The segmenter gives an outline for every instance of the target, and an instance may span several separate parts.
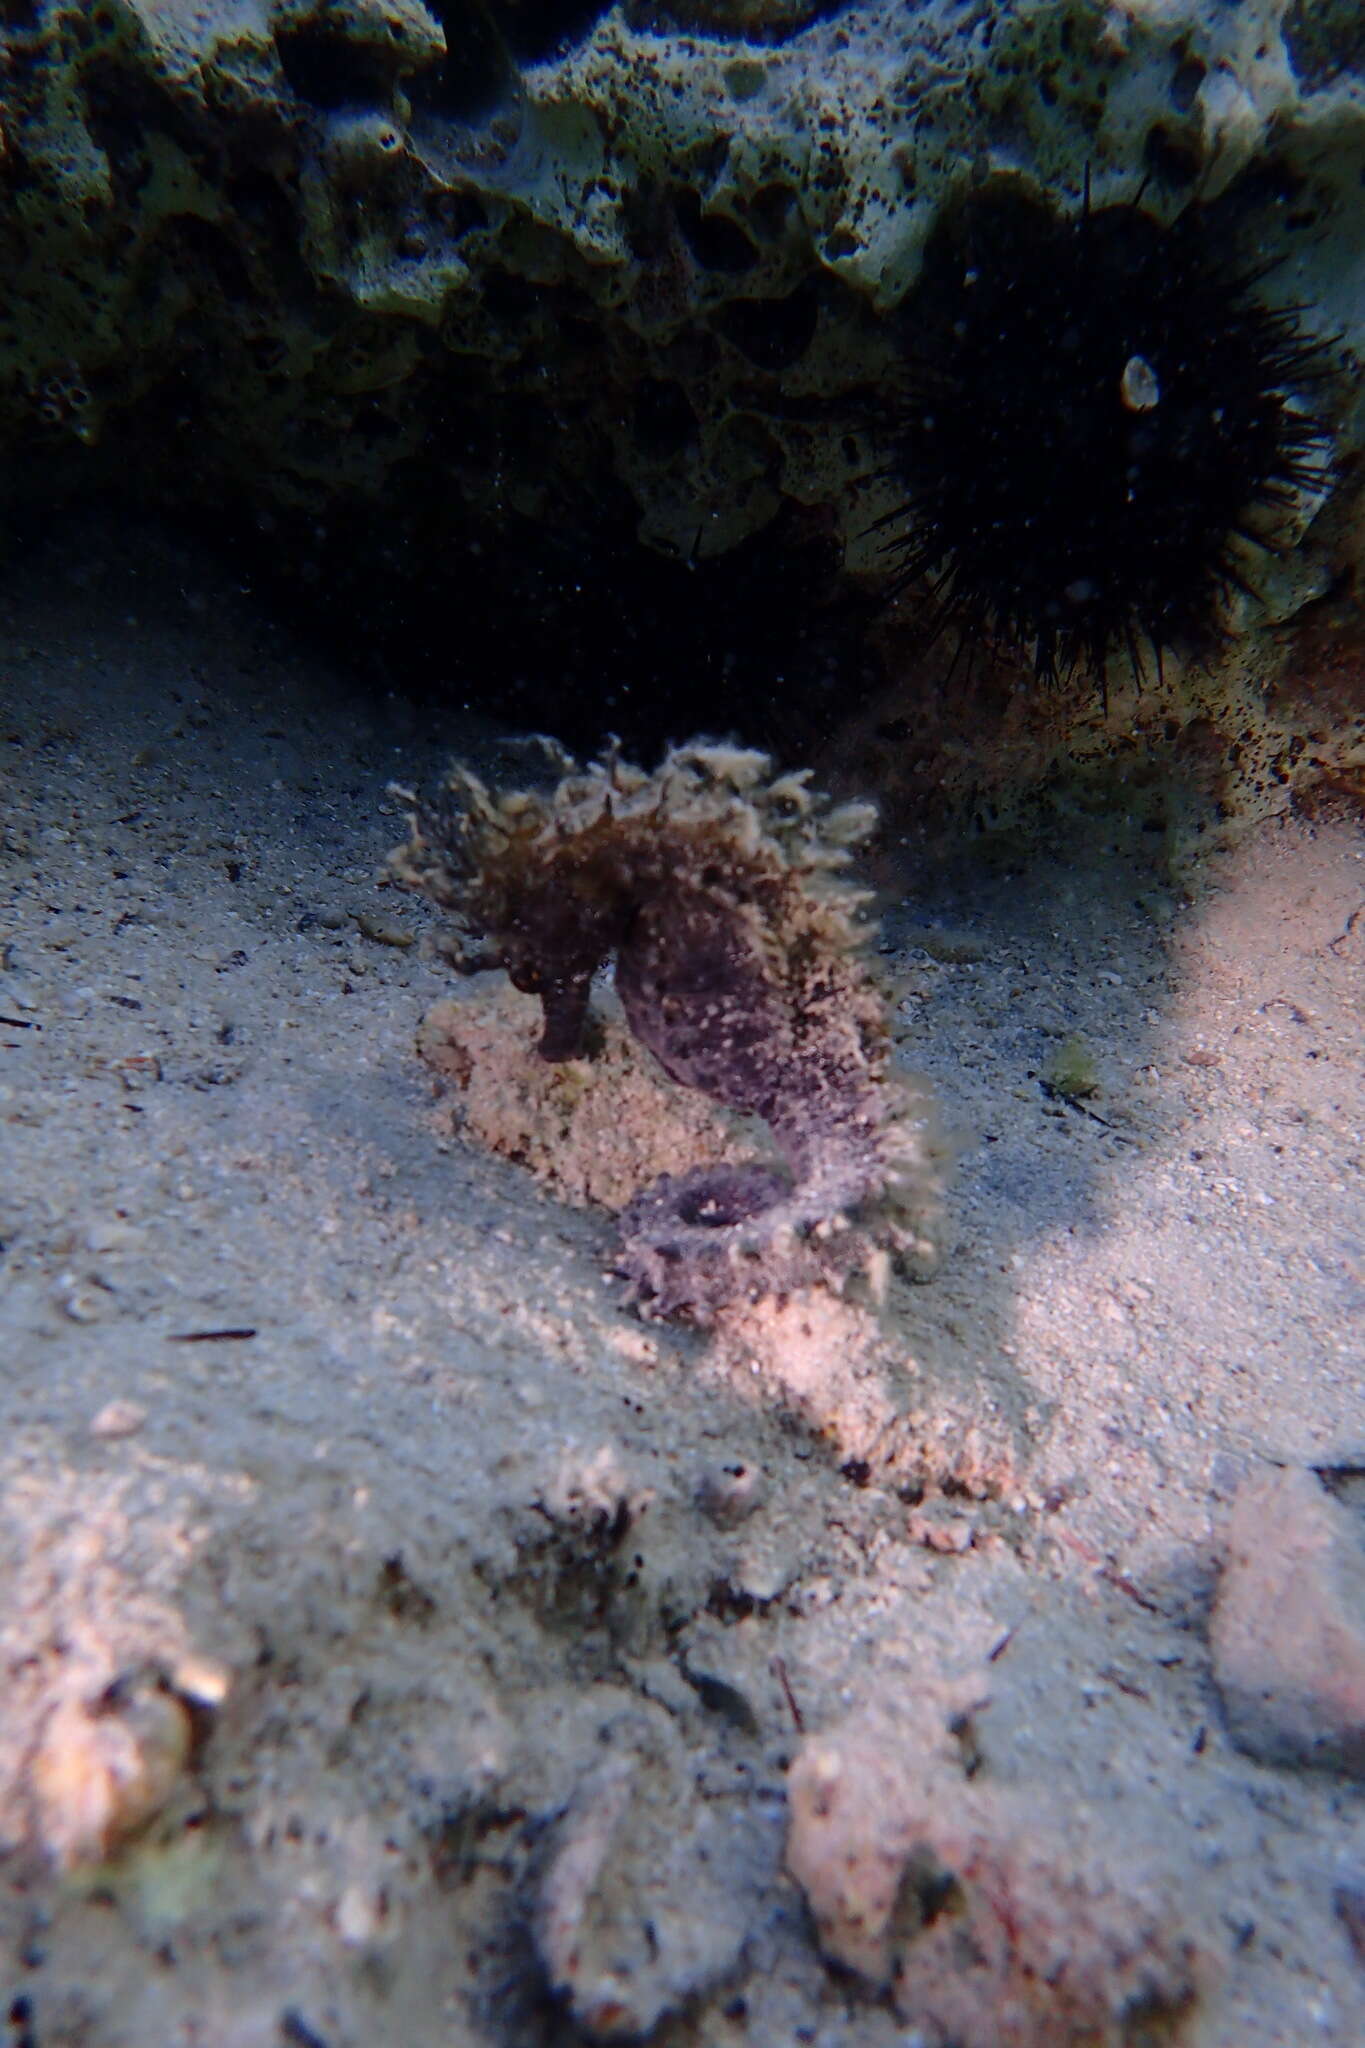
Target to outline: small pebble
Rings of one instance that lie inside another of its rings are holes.
[[[112,1311],[115,1305],[111,1288],[97,1278],[66,1272],[59,1277],[54,1291],[58,1305],[70,1320],[79,1324],[90,1324],[101,1320]]]
[[[119,1253],[142,1248],[146,1241],[146,1234],[144,1230],[120,1217],[115,1217],[94,1220],[86,1229],[84,1239],[86,1249],[95,1254]]]
[[[767,1490],[764,1476],[760,1468],[751,1463],[735,1463],[707,1468],[702,1474],[696,1492],[697,1504],[705,1515],[719,1527],[733,1527],[744,1521],[763,1505]]]
[[[89,1425],[91,1436],[107,1439],[122,1438],[136,1433],[146,1421],[148,1411],[138,1403],[124,1399],[115,1399],[105,1404]]]
[[[112,1070],[119,1077],[126,1091],[135,1092],[162,1080],[162,1070],[160,1060],[156,1055],[143,1053],[130,1055],[112,1062]]]
[[[226,1669],[212,1660],[191,1654],[179,1659],[169,1675],[175,1691],[183,1698],[203,1707],[217,1708],[226,1699],[230,1686],[230,1678]]]
[[[352,912],[353,920],[361,934],[375,943],[396,948],[407,948],[415,943],[414,935],[402,927],[365,912]]]
[[[372,1942],[378,1929],[380,1915],[376,1899],[368,1889],[358,1884],[351,1884],[342,1893],[335,1908],[335,1922],[338,1934],[347,1946],[358,1947]]]
[[[940,1518],[934,1515],[914,1512],[907,1517],[907,1533],[912,1540],[937,1553],[961,1556],[974,1546],[975,1532],[973,1524],[965,1518]]]

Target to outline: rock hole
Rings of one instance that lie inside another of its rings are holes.
[[[776,371],[793,365],[803,357],[814,338],[819,318],[819,289],[811,280],[786,297],[733,301],[719,311],[714,324],[726,340],[757,368]]]
[[[295,95],[321,111],[330,112],[345,107],[387,105],[390,93],[390,66],[381,63],[372,49],[353,40],[319,17],[275,28],[275,44],[287,82]]]
[[[521,61],[530,64],[542,63],[562,55],[585,38],[606,10],[599,0],[493,0],[493,11],[511,50]]]
[[[430,11],[440,23],[446,40],[446,58],[410,81],[408,89],[414,109],[426,109],[462,123],[481,123],[515,95],[519,84],[515,66],[495,20],[479,0],[430,0]]]
[[[675,194],[674,209],[679,231],[701,268],[729,275],[738,275],[750,270],[758,260],[758,252],[749,238],[735,223],[722,216],[703,213],[699,199],[695,193],[683,191]]]

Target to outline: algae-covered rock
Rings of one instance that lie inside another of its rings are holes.
[[[1131,199],[1146,175],[1167,212],[1194,189],[1205,204],[1262,158],[1277,168],[1244,203],[1248,239],[1289,266],[1286,284],[1350,339],[1365,303],[1358,177],[1365,136],[1352,9],[1107,7],[1038,0],[980,10],[883,0],[834,8],[807,0],[722,0],[660,8],[395,0],[106,0],[6,9],[5,240],[10,293],[3,348],[6,436],[93,440],[155,393],[161,426],[194,430],[199,488],[249,478],[262,500],[322,502],[347,486],[383,487],[445,413],[488,400],[513,442],[494,477],[487,444],[449,448],[449,488],[493,508],[517,487],[549,408],[561,436],[627,485],[653,541],[713,553],[771,518],[783,500],[839,502],[851,458],[805,404],[865,390],[896,347],[885,318],[915,283],[929,231],[964,178],[1022,177],[1064,206]],[[79,384],[89,402],[45,407],[64,384]],[[185,456],[169,431],[157,454]]]
[[[1319,406],[1345,475],[1365,417],[1352,365],[1365,321],[1365,62],[1354,8],[1319,0],[1209,8],[1197,0],[1007,0],[987,10],[943,0],[673,0],[599,7],[590,0],[31,0],[1,17],[0,236],[8,291],[0,323],[0,443],[12,506],[112,482],[265,533],[275,568],[292,586],[347,573],[352,602],[401,667],[406,651],[379,592],[420,592],[428,606],[487,585],[542,542],[572,584],[593,531],[683,563],[721,560],[764,535],[822,546],[837,578],[885,579],[883,515],[896,512],[895,395],[921,325],[916,295],[930,238],[964,195],[1013,185],[1060,214],[1138,203],[1166,223],[1194,203],[1270,294],[1330,345],[1339,375]],[[1288,618],[1353,564],[1360,543],[1325,487],[1298,509],[1294,563],[1265,574],[1271,615]],[[648,578],[625,562],[621,612]],[[761,637],[742,586],[730,616]]]

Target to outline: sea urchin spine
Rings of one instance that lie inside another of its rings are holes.
[[[1061,217],[1013,188],[977,195],[939,230],[927,254],[892,470],[907,498],[887,519],[897,590],[928,578],[940,619],[967,641],[991,638],[1029,652],[1038,678],[1048,683],[1080,666],[1102,679],[1109,654],[1125,650],[1140,673],[1142,642],[1154,650],[1196,649],[1218,639],[1220,608],[1231,590],[1251,591],[1252,550],[1273,551],[1299,495],[1324,483],[1329,435],[1322,419],[1295,400],[1326,378],[1326,349],[1300,327],[1301,307],[1270,307],[1256,293],[1272,266],[1238,271],[1220,250],[1208,211],[1195,203],[1168,227],[1131,202]]]

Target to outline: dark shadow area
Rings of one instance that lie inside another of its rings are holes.
[[[353,600],[338,609],[335,579],[324,566],[312,586],[286,587],[275,580],[266,551],[258,553],[258,571],[276,603],[289,608],[334,654],[354,662],[390,687],[556,733],[574,752],[595,749],[609,733],[644,755],[696,732],[743,732],[749,741],[790,751],[828,738],[850,701],[874,687],[877,670],[862,648],[849,605],[835,590],[836,565],[822,546],[782,531],[769,533],[717,560],[695,565],[668,559],[639,544],[625,520],[608,519],[585,530],[513,530],[490,557],[473,535],[437,579],[405,577],[401,563],[377,560],[365,590],[343,576]]]
[[[631,26],[637,30],[664,35],[681,30],[716,36],[740,36],[756,46],[776,45],[789,41],[821,21],[836,19],[848,9],[851,0],[768,0],[768,5],[751,5],[748,0],[629,0],[624,12]]]
[[[403,697],[429,711],[469,712],[552,733],[577,753],[591,752],[615,734],[630,752],[649,757],[694,733],[737,734],[790,758],[812,754],[883,680],[879,660],[864,638],[876,609],[841,586],[838,556],[828,542],[787,519],[721,558],[694,564],[661,556],[638,541],[627,508],[588,508],[578,522],[544,529],[516,520],[496,535],[444,515],[441,546],[418,565],[410,529],[397,538],[373,505],[342,502],[330,522],[261,520],[227,506],[216,517],[181,509],[176,522],[281,624],[313,641],[359,690]],[[46,503],[10,510],[6,553],[20,563],[63,533],[70,515],[66,506]],[[82,503],[82,523],[104,519],[112,529],[147,516],[110,495]]]

